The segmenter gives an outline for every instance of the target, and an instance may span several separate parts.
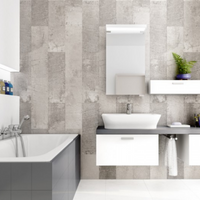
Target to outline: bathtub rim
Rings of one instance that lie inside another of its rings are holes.
[[[78,137],[81,135],[79,134],[22,134],[22,136],[25,135],[38,135],[36,136],[55,135],[57,136],[62,135],[66,135],[71,137],[65,140],[67,141],[65,141],[61,144],[47,153],[38,156],[26,157],[0,157],[0,163],[50,163],[63,151]]]

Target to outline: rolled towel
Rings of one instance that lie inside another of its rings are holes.
[[[178,174],[177,159],[177,152],[175,138],[171,138],[167,140],[169,141],[168,142],[166,146],[166,152],[165,157],[166,155],[166,160],[165,160],[168,167],[169,175],[170,176],[177,176]]]

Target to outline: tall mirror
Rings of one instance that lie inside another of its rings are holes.
[[[145,33],[146,25],[106,25],[106,95],[143,95],[145,92]]]

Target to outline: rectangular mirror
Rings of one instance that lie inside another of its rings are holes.
[[[106,95],[124,95],[125,93],[128,95],[137,95],[144,94],[144,90],[145,84],[140,85],[141,91],[142,92],[138,91],[138,87],[137,83],[139,84],[146,79],[137,77],[145,77],[145,33],[146,25],[106,25]],[[116,91],[116,84],[120,90]],[[122,75],[123,79],[120,78],[116,79],[116,77],[121,77]],[[126,79],[127,74],[127,81],[122,81]],[[135,92],[134,87],[136,90]]]

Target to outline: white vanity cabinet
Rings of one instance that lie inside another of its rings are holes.
[[[178,157],[182,159],[185,163],[186,165],[193,166],[200,166],[200,134],[192,135],[180,135],[178,138],[178,146],[177,144],[178,150],[177,148],[178,153]]]
[[[159,156],[158,135],[143,135],[129,134],[111,135],[97,134],[96,139],[97,151],[96,162],[97,166],[145,166],[154,165],[154,166],[159,164]]]

